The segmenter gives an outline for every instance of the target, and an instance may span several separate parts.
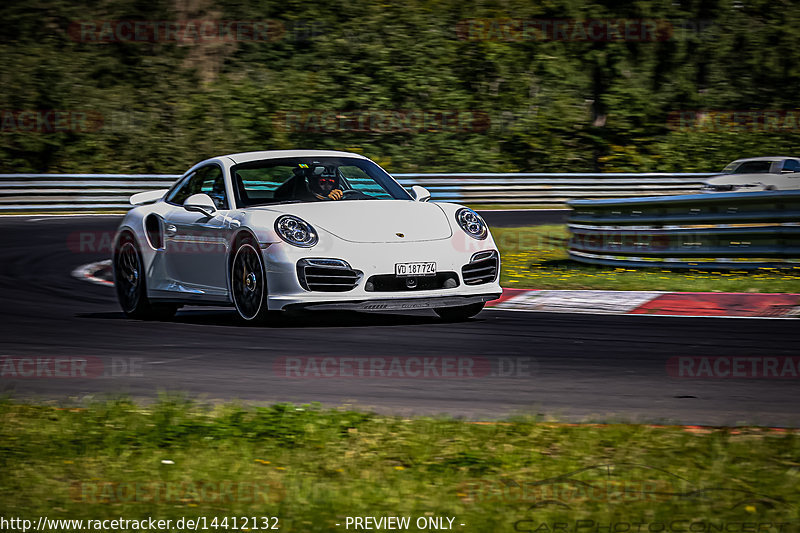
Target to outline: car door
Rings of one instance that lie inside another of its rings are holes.
[[[183,183],[166,201],[173,206],[165,216],[165,231],[166,264],[168,276],[180,285],[179,290],[212,294],[224,294],[227,290],[227,247],[229,228],[226,223],[230,205],[227,197],[222,168],[215,163],[200,168]],[[182,208],[183,202],[192,195],[200,193],[206,194],[214,200],[217,210],[212,216]]]

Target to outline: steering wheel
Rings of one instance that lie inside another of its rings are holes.
[[[358,191],[352,189],[348,189],[343,191],[343,199],[353,199],[353,198],[361,196],[363,194]]]

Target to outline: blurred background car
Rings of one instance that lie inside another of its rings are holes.
[[[773,190],[800,189],[800,158],[783,156],[774,156],[770,157],[759,157],[739,159],[727,164],[723,170],[723,174],[706,180],[705,192],[748,190],[746,191]]]

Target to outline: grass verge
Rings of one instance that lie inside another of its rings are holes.
[[[783,270],[763,269],[748,271],[703,271],[699,269],[621,268],[583,264],[568,259],[567,246],[569,235],[566,226],[558,225],[512,228],[493,228],[492,233],[499,248],[503,262],[500,282],[503,286],[511,288],[553,289],[641,290],[658,291],[789,293],[800,293],[800,269]]]
[[[740,428],[689,432],[682,428],[633,425],[560,425],[524,419],[486,425],[449,419],[395,417],[285,405],[247,409],[231,405],[205,408],[177,399],[164,399],[147,409],[123,400],[75,409],[25,405],[8,401],[0,402],[0,515],[32,518],[43,516],[84,520],[199,517],[214,518],[229,517],[276,516],[283,531],[344,531],[347,516],[455,517],[453,529],[464,531],[551,531],[590,533],[597,530],[579,524],[645,523],[643,531],[665,531],[649,525],[683,520],[678,530],[688,531],[689,523],[725,525],[751,523],[770,524],[758,532],[782,531],[774,525],[791,523],[796,531],[800,490],[800,444],[798,435]],[[553,528],[558,523],[569,524],[569,529]]]

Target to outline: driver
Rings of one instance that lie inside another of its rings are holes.
[[[339,178],[335,167],[331,166],[325,167],[320,166],[314,168],[312,173],[308,176],[307,181],[309,189],[315,197],[321,200],[338,200],[342,199],[344,195],[339,182]]]

